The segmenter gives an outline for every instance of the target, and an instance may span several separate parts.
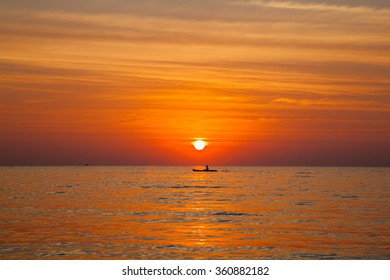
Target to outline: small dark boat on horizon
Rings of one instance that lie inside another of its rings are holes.
[[[219,170],[205,169],[192,169],[194,173],[195,172],[216,172]]]

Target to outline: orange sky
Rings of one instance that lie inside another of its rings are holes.
[[[382,1],[283,1],[239,0],[183,1],[173,0],[159,1],[91,0],[47,1],[7,0],[0,2],[0,164],[89,164],[244,165],[390,165],[390,10],[390,5]],[[190,144],[196,138],[205,138],[210,144],[202,151],[196,151]]]

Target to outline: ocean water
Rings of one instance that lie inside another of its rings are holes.
[[[0,259],[390,259],[390,168],[256,167],[215,167],[230,172],[204,173],[191,172],[191,167],[0,167]]]

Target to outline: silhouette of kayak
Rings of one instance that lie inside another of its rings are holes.
[[[194,173],[195,172],[217,172],[217,170],[208,169],[210,170],[204,169],[192,169]]]

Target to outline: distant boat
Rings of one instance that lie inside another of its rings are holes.
[[[207,169],[192,169],[194,173],[195,172],[217,172],[217,170]]]

